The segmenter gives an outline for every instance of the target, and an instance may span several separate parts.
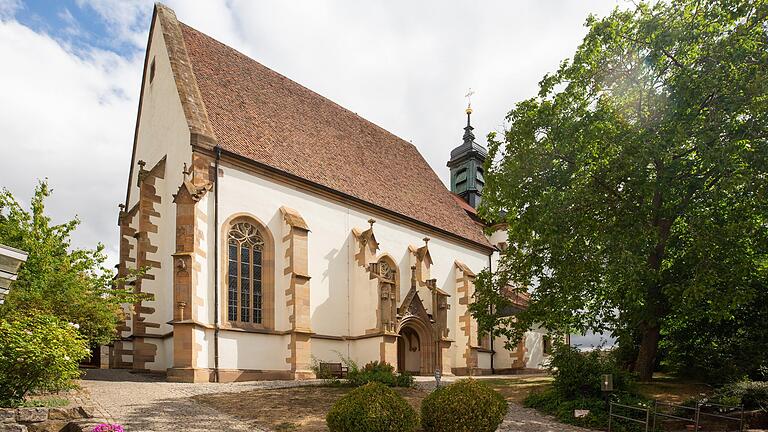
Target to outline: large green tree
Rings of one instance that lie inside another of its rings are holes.
[[[688,313],[708,317],[708,322],[731,318],[741,305],[764,293],[768,231],[768,44],[767,1],[724,0],[720,1],[673,0],[614,10],[608,17],[587,19],[588,33],[572,58],[563,62],[556,73],[543,77],[537,97],[518,103],[508,115],[509,128],[501,135],[491,134],[481,215],[495,221],[501,213],[508,227],[508,247],[495,275],[481,274],[473,311],[483,327],[514,340],[533,324],[563,332],[612,331],[633,354],[633,367],[644,380],[651,377],[661,337],[672,320],[683,321]],[[529,308],[512,319],[496,314],[505,303],[501,290],[508,285],[533,291]]]
[[[116,337],[116,325],[122,317],[121,303],[132,303],[139,298],[128,289],[118,289],[114,287],[114,272],[105,266],[104,246],[99,243],[95,249],[71,248],[70,236],[79,224],[79,220],[75,219],[61,224],[53,224],[50,217],[45,214],[45,200],[52,193],[46,182],[41,182],[36,189],[28,212],[6,188],[0,192],[0,243],[28,252],[28,258],[19,271],[18,279],[12,283],[10,292],[6,297],[5,304],[0,305],[0,319],[21,315],[51,315],[77,326],[90,344],[107,344]]]

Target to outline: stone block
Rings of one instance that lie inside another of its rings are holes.
[[[80,418],[79,412],[78,412],[77,408],[68,409],[66,408],[49,408],[48,420],[69,420],[73,418]]]
[[[33,423],[27,426],[28,432],[59,432],[65,428],[70,421],[64,420],[62,421],[49,421],[37,423]]]
[[[42,422],[48,420],[48,408],[18,408],[16,414],[16,422]]]
[[[16,414],[16,409],[12,408],[0,408],[0,423],[11,423],[15,422]]]
[[[107,422],[105,420],[97,419],[78,419],[80,420],[75,420],[67,424],[60,432],[88,432],[92,430],[96,425]]]
[[[0,432],[27,432],[28,430],[26,426],[15,423],[6,423],[4,424],[0,424]]]
[[[95,408],[96,407],[92,406],[83,405],[76,408],[79,413],[81,418],[94,418]]]

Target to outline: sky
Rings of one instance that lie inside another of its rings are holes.
[[[449,150],[461,143],[469,87],[474,91],[472,120],[479,143],[489,132],[504,130],[504,117],[517,103],[535,95],[540,79],[572,54],[587,31],[583,25],[589,14],[603,16],[625,3],[621,0],[411,1],[327,1],[169,0],[165,3],[185,22],[414,144],[442,180],[447,183]],[[56,223],[77,217],[83,222],[73,236],[73,246],[91,248],[103,242],[111,264],[117,264],[118,248],[117,207],[125,195],[143,62],[153,3],[145,0],[89,0],[35,1],[0,0],[0,187],[7,188],[21,201],[27,204],[38,181],[47,178],[54,195],[48,200],[48,211]]]

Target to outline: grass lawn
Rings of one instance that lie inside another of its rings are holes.
[[[299,430],[308,432],[327,431],[325,416],[335,402],[341,397],[353,389],[345,387],[310,386],[293,388],[257,390],[233,394],[229,393],[223,393],[195,396],[194,400],[205,404],[227,414],[248,420],[256,420],[259,424],[275,431],[295,431]],[[396,388],[397,393],[404,397],[418,411],[422,399],[426,396],[426,392],[413,388]]]
[[[352,389],[347,387],[323,386],[308,386],[294,388],[257,390],[239,393],[222,393],[194,396],[194,400],[212,407],[227,414],[247,420],[254,420],[261,425],[276,431],[300,431],[316,432],[328,430],[325,424],[325,416],[335,402]],[[680,403],[692,396],[711,391],[708,386],[659,375],[650,383],[639,384],[639,391],[645,396],[672,403]],[[530,391],[544,389],[551,385],[552,379],[547,376],[523,376],[507,379],[484,379],[483,381],[498,391],[510,402],[520,404]],[[415,388],[396,388],[395,391],[406,399],[418,412],[422,400],[428,393],[423,390]]]
[[[325,424],[325,416],[335,402],[352,388],[327,386],[309,386],[295,388],[258,390],[239,393],[221,393],[195,396],[194,400],[212,407],[227,414],[248,420],[252,420],[275,431],[293,431],[298,430],[312,432],[328,430]],[[528,377],[522,376],[514,379],[488,379],[482,380],[504,395],[508,401],[520,403],[531,389],[544,387],[551,382],[551,378],[543,376]],[[423,390],[415,388],[395,388],[396,392],[402,396],[419,412],[421,401],[428,393]]]

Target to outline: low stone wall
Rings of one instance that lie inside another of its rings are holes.
[[[89,432],[92,426],[102,422],[93,418],[94,408],[87,406],[77,406],[68,408],[0,408],[0,432]]]

